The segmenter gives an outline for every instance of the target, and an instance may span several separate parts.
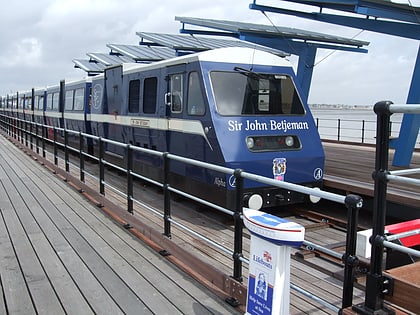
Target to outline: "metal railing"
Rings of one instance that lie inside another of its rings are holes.
[[[45,158],[47,144],[52,146],[54,164],[58,166],[59,152],[63,152],[65,169],[68,173],[71,163],[69,158],[70,152],[79,153],[79,163],[73,165],[79,169],[79,180],[84,183],[86,176],[94,178],[99,185],[99,193],[104,196],[107,188],[126,198],[126,211],[133,214],[133,204],[140,204],[163,221],[163,234],[169,238],[172,236],[172,225],[182,229],[191,235],[203,241],[231,257],[233,261],[232,277],[242,283],[242,263],[250,264],[243,254],[243,233],[242,210],[243,181],[246,179],[326,199],[343,205],[347,208],[348,224],[346,239],[346,252],[342,255],[327,248],[304,240],[304,245],[313,249],[341,259],[344,264],[344,275],[342,309],[352,306],[353,296],[353,286],[355,275],[355,268],[358,264],[358,259],[356,255],[356,236],[358,224],[358,212],[362,206],[363,201],[361,197],[354,195],[345,196],[260,176],[255,174],[248,173],[240,169],[233,169],[194,160],[164,152],[157,151],[125,144],[80,132],[73,131],[26,121],[0,114],[1,128],[4,133],[26,145]],[[183,163],[226,174],[236,176],[235,206],[233,210],[214,204],[171,186],[168,177],[171,161]],[[178,194],[228,215],[232,216],[234,223],[234,237],[233,250],[195,231],[173,217],[171,210],[171,193]],[[161,187],[164,192],[163,212],[146,205],[133,197],[133,181],[134,177]],[[133,153],[153,156],[161,160],[164,173],[163,182],[148,178],[135,172],[133,168]],[[116,165],[108,161],[104,151],[105,143],[125,149],[126,165]],[[125,190],[123,191],[113,186],[106,181],[105,167],[110,167],[126,174]],[[88,158],[97,162],[99,170],[97,175],[89,173],[85,168],[85,161]],[[316,300],[333,311],[341,311],[338,307],[317,297]],[[98,149],[95,154],[86,152],[86,144],[96,142]],[[313,294],[291,284],[291,288],[296,290],[313,299]],[[78,138],[78,148],[69,145],[69,137]],[[380,246],[387,245],[387,240],[383,239]],[[386,176],[399,176],[403,173],[395,173]],[[378,234],[378,228],[373,232]]]
[[[347,119],[339,118],[335,119],[331,118],[324,118],[316,117],[315,122],[319,133],[322,140],[327,141],[334,141],[348,143],[362,144],[375,145],[376,141],[376,120],[367,120]],[[398,138],[399,132],[401,125],[401,121],[393,121],[389,120],[389,130],[388,135],[391,142],[390,144],[392,148],[392,141]],[[415,149],[420,149],[420,142],[416,142]]]
[[[389,242],[385,235],[385,230],[387,183],[391,180],[399,180],[405,183],[420,185],[420,180],[400,177],[404,175],[415,173],[419,173],[418,169],[400,171],[388,172],[389,148],[390,118],[393,113],[404,113],[408,112],[413,113],[420,114],[420,104],[399,105],[395,105],[388,101],[375,103],[374,110],[377,115],[377,121],[375,170],[373,174],[374,180],[373,223],[373,230],[371,239],[372,249],[371,253],[370,270],[367,275],[365,301],[363,304],[355,306],[354,309],[364,314],[394,314],[395,312],[384,305],[383,294],[389,291],[387,287],[389,283],[383,273],[383,262],[384,248],[386,247],[412,254],[420,258],[420,252],[412,249]]]

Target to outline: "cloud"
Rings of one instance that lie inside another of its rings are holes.
[[[83,71],[73,68],[72,58],[87,58],[86,52],[109,52],[105,45],[109,43],[126,44],[139,44],[138,31],[169,33],[179,33],[182,24],[174,20],[174,16],[185,16],[232,20],[271,25],[270,24],[320,32],[338,36],[351,37],[357,34],[358,30],[298,18],[272,13],[263,14],[248,8],[250,0],[227,1],[223,0],[148,1],[144,0],[34,0],[11,1],[2,12],[0,28],[7,31],[0,33],[1,48],[0,53],[0,95],[37,86],[56,84],[62,79],[72,80],[86,76]],[[310,103],[330,103],[369,104],[383,98],[388,98],[396,102],[405,102],[418,46],[418,42],[368,32],[364,32],[356,37],[370,42],[368,54],[337,51],[315,66],[309,99]],[[330,50],[318,50],[317,62],[329,54]],[[296,67],[297,57],[290,58]],[[273,5],[278,5],[278,0],[271,0]]]

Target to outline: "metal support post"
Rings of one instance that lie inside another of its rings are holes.
[[[57,139],[57,131],[55,127],[54,126],[53,133],[53,145],[54,151],[53,149],[54,153],[54,164],[57,165],[58,165],[58,156]]]
[[[80,175],[80,180],[81,182],[85,182],[85,176],[84,169],[85,171],[85,167],[84,144],[84,138],[81,131],[80,133],[79,131],[79,156],[80,158],[79,163]]]
[[[170,238],[171,238],[171,226],[170,222],[171,214],[171,204],[170,197],[171,199],[169,188],[169,178],[170,164],[170,160],[168,157],[169,152],[165,152],[163,155],[163,161],[164,181],[163,185],[164,193],[164,235]]]
[[[68,140],[68,133],[66,128],[64,131],[64,145],[65,163],[65,168],[66,172],[69,172],[69,157]]]
[[[352,306],[353,296],[354,268],[358,265],[359,261],[356,255],[357,227],[358,229],[358,213],[361,208],[363,204],[363,199],[359,196],[349,194],[345,199],[345,204],[347,208],[347,223],[348,221],[346,240],[346,251],[342,258],[343,263],[345,264],[344,271],[343,294],[342,305],[342,309]]]
[[[132,146],[128,144],[126,147],[127,165],[126,169],[127,171],[127,211],[132,214],[133,214],[133,177],[132,173],[133,167],[133,151],[131,147]]]
[[[242,170],[237,168],[234,172],[236,182],[235,201],[234,226],[234,250],[233,257],[234,263],[233,272],[234,272],[233,276],[236,280],[241,282],[243,281],[242,272],[242,263],[241,259],[243,256],[242,252],[243,234],[243,222],[241,216],[242,216],[243,198],[243,184],[244,178],[241,176]]]
[[[104,162],[104,143],[102,139],[103,138],[99,138],[99,182],[100,194],[105,195],[104,175],[105,171]]]
[[[376,150],[375,165],[375,170],[373,174],[374,182],[373,220],[372,249],[371,253],[370,270],[367,275],[366,284],[365,301],[363,305],[359,305],[354,308],[361,314],[395,314],[394,311],[385,307],[383,301],[383,296],[384,278],[382,273],[383,267],[383,254],[384,248],[383,244],[386,213],[387,173],[389,153],[389,124],[391,113],[388,107],[393,103],[389,101],[375,103],[374,110],[377,115]]]

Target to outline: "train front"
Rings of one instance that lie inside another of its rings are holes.
[[[232,58],[237,62],[209,63],[207,69],[209,84],[211,91],[209,96],[211,112],[217,139],[227,167],[238,169],[282,181],[313,187],[320,187],[322,183],[324,164],[324,153],[318,132],[311,113],[307,105],[302,102],[292,66],[287,60],[264,52],[252,50],[246,50]],[[256,182],[245,180],[244,206],[257,209],[307,201],[308,197],[296,192],[275,187],[268,187]],[[225,178],[229,195],[235,190],[235,180],[231,175]],[[249,60],[245,63],[237,63],[242,60]]]

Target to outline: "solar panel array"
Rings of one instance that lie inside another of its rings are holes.
[[[145,32],[139,32],[135,33],[140,37],[140,45],[107,44],[106,46],[110,49],[110,53],[86,53],[90,60],[78,59],[73,60],[76,67],[85,71],[90,75],[95,75],[104,71],[106,67],[124,63],[150,63],[175,57],[179,55],[226,47],[245,47],[256,48],[283,57],[291,55],[281,50],[238,39],[233,37],[239,37],[241,32],[255,33],[259,36],[264,37],[270,36],[275,37],[289,38],[306,42],[320,42],[359,47],[369,43],[366,42],[323,34],[290,28],[231,21],[180,17],[174,18],[184,24],[186,23],[221,30],[224,32],[231,32],[230,34],[221,32],[219,35],[229,35],[230,37],[203,36],[191,34],[169,34]]]

